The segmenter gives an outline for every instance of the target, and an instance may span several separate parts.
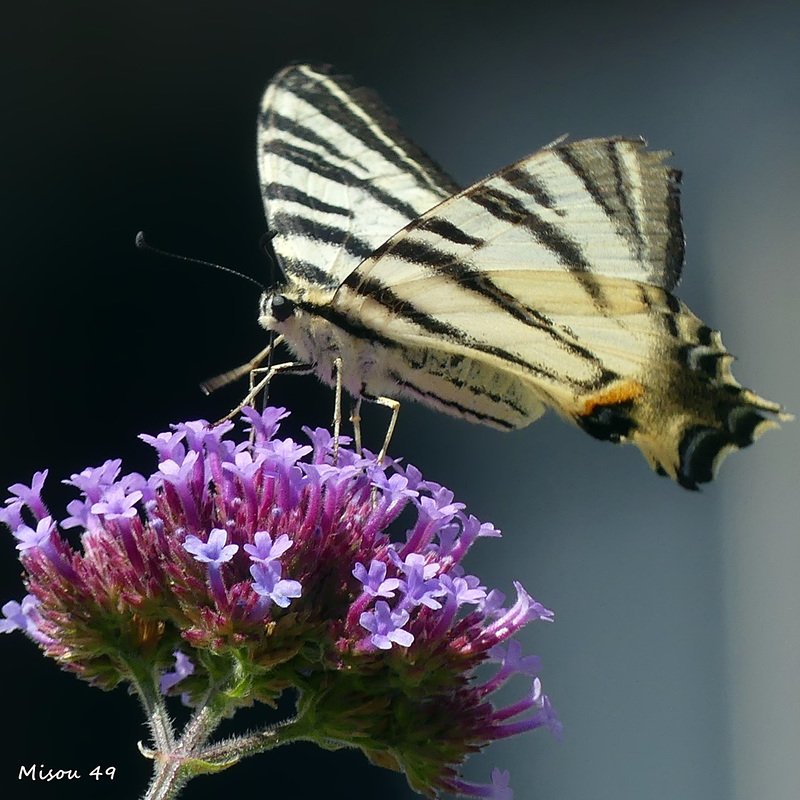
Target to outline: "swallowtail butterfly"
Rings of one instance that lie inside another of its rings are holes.
[[[711,480],[723,454],[745,446],[789,414],[735,382],[720,334],[703,324],[673,293],[685,258],[679,199],[680,173],[663,163],[669,152],[649,151],[642,140],[604,138],[555,143],[462,190],[404,135],[375,95],[327,69],[298,64],[277,73],[263,96],[257,136],[260,179],[268,224],[285,283],[261,297],[260,325],[281,335],[297,360],[288,367],[313,370],[325,384],[342,386],[353,398],[379,399],[397,409],[397,398],[410,398],[451,415],[505,430],[523,428],[550,408],[597,439],[636,444],[654,469],[690,489]]]

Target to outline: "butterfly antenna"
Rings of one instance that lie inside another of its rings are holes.
[[[268,230],[259,238],[259,245],[270,264],[269,274],[270,278],[270,286],[275,286],[285,281],[286,277],[280,266],[271,243],[276,236],[278,232]]]
[[[259,245],[270,263],[270,286],[276,286],[278,282],[278,274],[279,270],[277,261],[271,243],[278,232],[268,230],[259,238]],[[270,331],[270,347],[267,359],[267,371],[271,370],[273,365],[273,354],[277,344],[275,341],[277,335],[275,331]],[[268,404],[270,383],[268,381],[264,388],[263,399],[264,408]]]
[[[282,341],[283,336],[276,337],[273,331],[268,346],[248,362],[234,369],[206,380],[200,384],[202,391],[208,394],[251,373],[258,368],[265,357],[269,357],[268,368],[272,367],[272,351]],[[140,230],[135,237],[136,247],[141,250],[176,259],[189,263],[198,264],[211,267],[231,274],[250,282],[255,285],[264,293],[268,291],[266,287],[254,278],[238,271],[215,263],[204,260],[173,253],[151,245],[146,241],[144,233]],[[266,233],[261,239],[260,244],[270,258],[274,262],[266,248],[269,241],[274,237],[275,233]]]
[[[270,243],[278,233],[274,231],[267,230],[262,235],[259,240],[259,245],[272,260],[272,258]]]
[[[262,292],[267,292],[267,288],[258,281],[250,276],[225,266],[204,260],[173,253],[150,245],[145,239],[144,233],[140,230],[135,237],[135,243],[137,248],[144,251],[190,263],[198,264],[220,270],[229,273],[252,283],[260,288]]]

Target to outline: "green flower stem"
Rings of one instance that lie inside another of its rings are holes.
[[[222,771],[246,757],[275,748],[280,745],[302,740],[316,741],[306,720],[299,718],[293,718],[258,732],[242,737],[233,738],[210,747],[203,747],[223,716],[207,705],[192,718],[177,743],[168,751],[143,751],[155,761],[155,774],[143,800],[170,800],[177,797],[183,786],[193,777],[200,774]]]
[[[213,763],[220,763],[233,762],[252,755],[270,750],[282,745],[300,741],[316,741],[316,739],[299,718],[295,718],[272,725],[268,728],[226,741],[205,749],[202,754],[203,758]]]
[[[126,663],[128,674],[132,685],[143,706],[157,752],[169,752],[175,748],[175,735],[169,715],[163,697],[158,689],[158,675],[153,673],[152,669],[135,660],[130,659]]]
[[[219,771],[235,763],[235,758],[224,763],[208,761],[202,748],[221,720],[221,715],[207,705],[193,716],[176,744],[168,751],[160,750],[149,754],[155,762],[155,774],[143,800],[169,800],[177,796],[181,788],[193,777],[199,774]]]

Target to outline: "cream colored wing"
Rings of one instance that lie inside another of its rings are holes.
[[[779,407],[738,386],[729,370],[730,360],[718,333],[707,327],[669,292],[679,278],[683,255],[676,173],[663,164],[665,154],[647,151],[641,142],[607,139],[578,142],[543,150],[448,199],[392,237],[345,279],[330,307],[344,326],[376,340],[386,377],[397,385],[396,394],[410,396],[447,412],[498,427],[518,428],[538,417],[545,404],[598,439],[635,442],[655,469],[690,489],[711,478],[724,453],[748,445],[781,414]]]
[[[330,73],[330,68],[308,65],[293,65],[276,74],[263,95],[257,134],[258,162],[262,194],[273,247],[288,281],[300,287],[337,287],[343,278],[391,235],[459,189],[421,150],[404,136],[374,92],[356,86],[349,77]]]

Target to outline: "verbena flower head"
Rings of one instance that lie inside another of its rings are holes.
[[[273,705],[286,688],[298,690],[298,715],[273,737],[273,745],[301,737],[328,746],[355,745],[377,764],[404,772],[413,788],[431,798],[445,791],[469,797],[510,798],[507,773],[494,772],[491,786],[468,783],[458,775],[464,759],[492,741],[538,727],[560,728],[538,678],[539,659],[523,656],[514,636],[526,623],[553,617],[516,582],[516,599],[506,607],[503,595],[465,572],[460,562],[476,539],[499,536],[499,531],[467,514],[449,490],[424,479],[416,468],[337,447],[326,430],[306,431],[309,445],[274,437],[286,411],[269,407],[262,413],[244,409],[253,433],[249,442],[232,439],[233,424],[182,423],[161,436],[141,436],[158,452],[158,469],[149,477],[122,474],[119,460],[88,469],[66,481],[82,493],[58,526],[40,496],[47,472],[35,474],[31,487],[15,484],[0,516],[16,536],[28,593],[21,603],[6,603],[0,631],[22,630],[65,668],[105,690],[127,681],[145,693],[145,707],[154,708],[159,691],[177,695],[198,709],[213,707],[219,719],[257,701]],[[489,697],[514,675],[525,675],[530,689],[517,703],[498,709]],[[229,761],[265,748],[251,737],[226,750]],[[499,665],[492,677],[479,679],[474,668],[487,662]],[[79,544],[74,548],[59,529],[77,529]],[[224,762],[218,746],[196,756]],[[402,511],[411,522],[395,531]]]

